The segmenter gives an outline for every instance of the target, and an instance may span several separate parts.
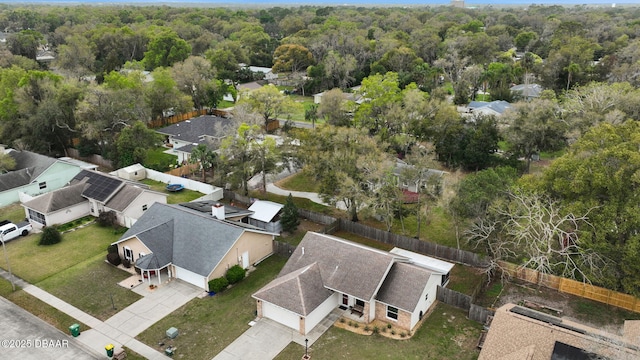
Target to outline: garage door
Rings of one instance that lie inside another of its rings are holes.
[[[176,266],[175,269],[176,272],[175,277],[199,287],[205,289],[205,277],[195,273],[182,268]]]
[[[271,319],[295,330],[299,332],[300,326],[299,315],[269,303],[263,301],[262,311],[263,317]]]

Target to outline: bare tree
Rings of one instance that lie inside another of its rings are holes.
[[[545,196],[517,191],[510,191],[508,201],[494,203],[488,211],[488,215],[477,220],[467,232],[469,242],[479,246],[485,246],[492,259],[487,273],[501,268],[499,260],[513,261],[519,259],[519,266],[533,269],[543,274],[553,274],[565,277],[590,282],[598,277],[606,261],[598,254],[582,245],[579,236],[581,226],[590,226],[587,215],[564,214],[560,205]]]

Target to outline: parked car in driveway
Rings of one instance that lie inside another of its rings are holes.
[[[27,236],[32,229],[32,225],[28,221],[24,221],[16,224],[10,222],[3,224],[5,225],[0,225],[0,241],[6,242],[16,238],[20,236]]]

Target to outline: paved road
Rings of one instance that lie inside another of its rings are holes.
[[[0,332],[0,359],[40,360],[59,359],[105,359],[106,354],[99,353],[87,348],[78,340],[60,331],[49,324],[0,296],[0,316],[2,326]]]

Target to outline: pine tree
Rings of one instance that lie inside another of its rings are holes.
[[[298,210],[296,206],[293,201],[292,195],[290,193],[286,200],[281,218],[281,223],[283,231],[290,232],[295,231],[298,225],[299,225]]]

